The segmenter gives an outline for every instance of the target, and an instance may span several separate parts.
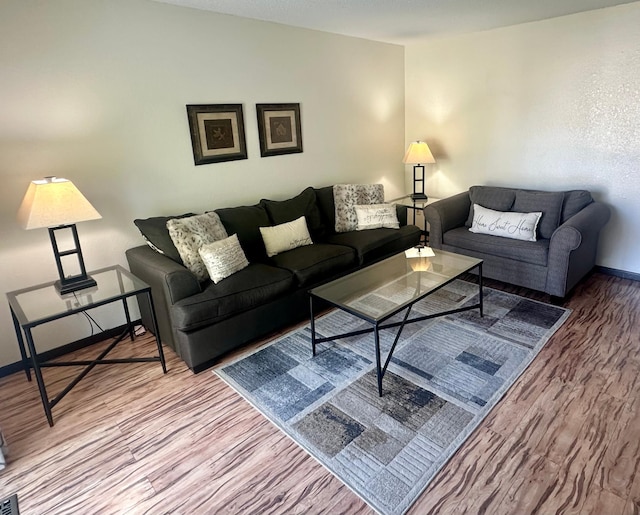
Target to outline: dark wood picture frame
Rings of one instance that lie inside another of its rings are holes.
[[[194,164],[198,165],[235,160],[247,159],[247,155],[242,104],[196,104],[198,105],[186,105],[193,150]]]
[[[301,130],[300,103],[287,103],[285,104],[256,104],[261,157],[271,156],[303,152]]]

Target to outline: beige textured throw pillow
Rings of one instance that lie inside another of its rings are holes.
[[[236,234],[225,239],[204,245],[199,249],[199,253],[212,281],[217,284],[224,279],[241,270],[249,265],[248,261],[243,251]]]
[[[313,244],[308,229],[305,217],[303,216],[296,220],[271,227],[260,227],[260,231],[264,242],[267,254],[270,257],[285,251],[294,249],[303,246]]]
[[[399,229],[399,223],[395,206],[390,204],[374,204],[372,205],[356,205],[355,208],[357,219],[357,225],[356,230],[365,230],[379,228],[386,228]]]
[[[172,219],[167,222],[167,227],[170,236],[185,266],[201,281],[206,280],[209,276],[207,269],[198,252],[201,247],[209,243],[227,238],[228,235],[218,216],[214,211],[200,215],[177,219]]]
[[[478,204],[474,204],[474,212],[472,225],[469,230],[474,233],[479,233],[527,241],[536,241],[536,229],[542,215],[541,212],[524,213],[495,211],[481,206]]]

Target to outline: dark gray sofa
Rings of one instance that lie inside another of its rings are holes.
[[[473,186],[467,191],[431,204],[424,209],[425,218],[429,225],[429,243],[431,247],[484,259],[483,272],[486,277],[548,293],[555,297],[564,297],[595,265],[599,236],[601,230],[610,218],[610,208],[604,204],[593,200],[590,192],[583,190],[551,192],[484,186]],[[469,229],[473,216],[471,210],[473,203],[498,211],[530,212],[539,211],[543,213],[539,223],[537,241],[523,241],[486,234],[471,233]]]
[[[332,186],[321,188],[307,188],[299,196],[283,201],[262,200],[260,204],[215,210],[229,235],[236,234],[249,262],[249,266],[216,284],[208,280],[202,283],[183,265],[175,248],[167,244],[166,222],[170,217],[157,217],[135,222],[150,243],[163,251],[164,255],[147,245],[127,249],[126,255],[131,271],[151,287],[162,342],[172,348],[195,373],[213,365],[218,357],[235,348],[309,316],[308,289],[419,244],[421,232],[417,226],[407,224],[407,211],[405,206],[396,206],[400,229],[380,229],[335,233],[335,209]],[[298,218],[304,214],[314,244],[267,257],[259,228],[284,223]],[[151,328],[148,303],[139,298],[142,320],[147,328]]]

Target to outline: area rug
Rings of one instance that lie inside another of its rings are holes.
[[[528,366],[544,345],[570,314],[570,310],[487,288],[484,292],[484,318],[475,310],[408,325],[403,332],[383,381],[383,397],[378,397],[373,336],[369,333],[319,345],[316,357],[312,357],[309,325],[302,327],[245,356],[214,371],[282,430],[381,514],[392,515],[404,513],[454,453]],[[458,279],[413,307],[412,315],[429,314],[477,303],[478,286]],[[316,321],[318,336],[328,336],[366,328],[368,324],[342,311],[334,310]],[[381,333],[381,346],[387,352],[393,341],[395,330],[386,330]]]

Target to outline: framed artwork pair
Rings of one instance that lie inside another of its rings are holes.
[[[195,165],[243,159],[247,159],[243,111],[242,104],[201,104],[199,105],[187,105],[187,110]],[[256,104],[261,157],[303,152],[299,103],[287,103],[285,104]]]

